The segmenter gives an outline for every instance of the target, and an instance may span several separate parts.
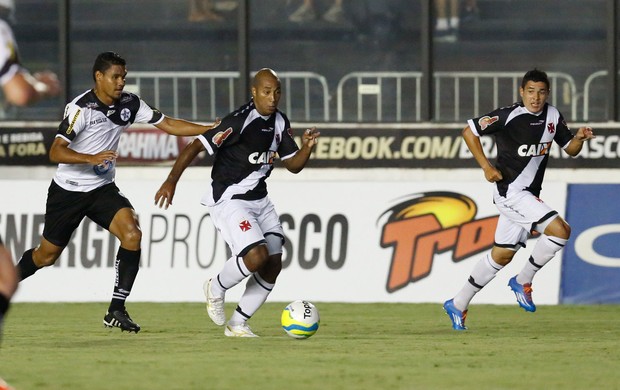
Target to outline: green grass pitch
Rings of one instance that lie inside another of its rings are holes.
[[[0,375],[18,390],[51,389],[401,389],[620,389],[620,305],[573,306],[539,306],[537,313],[526,313],[516,305],[471,305],[467,322],[470,331],[454,332],[440,304],[362,304],[314,302],[321,314],[321,325],[316,335],[306,340],[296,340],[286,336],[279,323],[280,314],[286,303],[267,303],[250,322],[259,339],[233,339],[223,336],[223,329],[211,323],[202,303],[136,303],[130,302],[127,309],[143,329],[138,335],[102,327],[102,321],[107,305],[103,303],[15,303],[6,319],[0,354]],[[227,304],[227,314],[234,310],[234,304]]]

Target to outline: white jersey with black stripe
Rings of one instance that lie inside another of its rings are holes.
[[[566,148],[573,136],[562,115],[554,106],[546,104],[540,113],[532,113],[527,110],[522,103],[516,103],[511,106],[499,108],[488,114],[468,120],[468,124],[473,133],[478,136],[492,135],[496,138],[497,156],[496,168],[502,173],[503,179],[496,183],[496,191],[499,196],[508,197],[513,193],[525,190],[539,197],[552,142],[556,142],[561,148]]]
[[[70,143],[69,148],[80,153],[93,155],[106,150],[117,150],[121,134],[126,129],[133,123],[143,123],[158,124],[164,119],[164,115],[158,110],[151,107],[138,96],[134,94],[123,92],[120,98],[111,106],[106,105],[99,100],[93,90],[88,90],[66,105],[63,121],[59,125],[56,137],[60,137]],[[107,164],[95,166],[88,164],[70,164],[60,163],[53,180],[63,188],[70,191],[87,192],[114,181],[115,175],[115,161]]]
[[[18,48],[14,36],[13,32],[9,24],[4,20],[0,19],[0,84],[3,85],[13,78],[14,75],[21,70],[21,66],[19,60]]]

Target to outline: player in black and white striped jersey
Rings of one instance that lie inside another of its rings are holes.
[[[177,183],[185,169],[200,152],[205,150],[215,158],[212,170],[210,190],[203,196],[201,203],[208,206],[214,224],[231,249],[233,254],[216,277],[207,281],[203,286],[207,300],[207,311],[213,322],[220,326],[225,324],[224,300],[225,292],[248,277],[246,288],[235,311],[226,325],[224,333],[230,337],[257,337],[246,323],[265,301],[274,286],[282,266],[282,251],[284,236],[278,215],[268,196],[266,181],[273,169],[273,161],[278,155],[289,172],[298,173],[304,168],[320,134],[315,128],[304,131],[302,138],[303,144],[300,150],[292,136],[289,120],[278,108],[281,91],[280,80],[272,69],[261,69],[254,78],[251,90],[253,99],[224,118],[218,126],[197,137],[179,156],[168,177],[155,195],[155,203],[166,208],[172,203]]]
[[[169,134],[180,136],[189,136],[201,134],[212,127],[168,117],[146,103],[137,95],[123,91],[127,72],[125,59],[113,52],[105,52],[98,55],[93,66],[92,75],[95,87],[79,95],[66,106],[63,120],[60,124],[49,154],[51,161],[59,164],[48,191],[43,236],[38,246],[25,252],[18,263],[19,275],[23,281],[41,268],[54,264],[70,240],[72,234],[86,216],[121,240],[115,263],[116,275],[113,296],[103,322],[105,326],[136,332],[140,331],[140,326],[131,319],[125,307],[125,302],[130,293],[138,272],[141,252],[141,232],[137,216],[131,203],[120,191],[114,182],[117,151],[121,133],[134,123],[148,123]]]
[[[467,282],[454,298],[444,302],[444,308],[451,319],[454,330],[465,330],[465,320],[469,304],[473,297],[496,276],[497,272],[510,262],[518,250],[525,245],[529,235],[534,231],[541,233],[528,261],[519,274],[510,279],[509,286],[516,296],[518,304],[528,312],[537,310],[532,298],[532,281],[536,273],[563,248],[570,236],[570,226],[557,212],[539,198],[551,146],[554,141],[570,156],[578,156],[584,142],[594,137],[591,127],[582,127],[573,135],[557,108],[547,103],[550,87],[546,72],[535,69],[524,74],[520,89],[521,101],[510,106],[497,109],[486,115],[469,120],[463,131],[463,137],[469,149],[484,172],[487,181],[494,183],[494,202],[500,213],[495,235],[495,243],[490,254],[485,255],[475,266]],[[496,139],[497,161],[495,166],[490,163],[483,150],[479,137],[492,134]]]

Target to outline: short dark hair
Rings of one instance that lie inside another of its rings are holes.
[[[127,61],[118,54],[114,52],[104,52],[99,54],[95,60],[92,70],[92,77],[96,82],[96,78],[95,76],[97,71],[104,73],[109,68],[114,65],[118,65],[125,66]]]
[[[539,70],[535,68],[535,69],[528,71],[524,76],[521,83],[521,88],[525,88],[526,85],[528,81],[539,82],[544,82],[546,85],[547,89],[550,89],[550,85],[548,77],[546,73],[546,72]]]

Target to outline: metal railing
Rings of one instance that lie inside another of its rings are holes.
[[[600,79],[608,76],[608,70],[601,70],[593,73],[588,77],[584,83],[583,94],[583,122],[588,121],[593,113],[592,111],[601,111],[601,119],[607,119],[607,114],[609,110],[606,91],[607,86],[603,85],[600,87],[601,93],[593,93],[593,84]],[[598,105],[594,108],[592,108],[592,100],[597,100]]]
[[[337,88],[337,120],[340,122],[344,120],[345,110],[345,103],[350,96],[356,103],[356,114],[355,121],[360,122],[365,120],[364,113],[370,107],[364,104],[364,97],[374,96],[376,100],[375,111],[375,121],[384,121],[384,111],[389,107],[393,107],[394,121],[400,122],[405,118],[415,121],[421,121],[421,79],[423,74],[419,72],[352,72],[340,79]],[[403,96],[407,96],[407,101],[414,103],[403,106]],[[354,84],[352,89],[346,89],[350,81]],[[403,112],[404,109],[409,109],[412,115]],[[389,104],[384,97],[390,96]],[[405,95],[409,90],[413,95]]]
[[[467,118],[478,116],[492,109],[520,100],[519,90],[523,76],[523,72],[436,72],[434,77],[435,89],[435,114],[438,118],[447,119],[441,116],[441,109],[447,105],[441,103],[444,96],[452,91],[453,105],[453,120],[462,120],[461,111],[465,109],[471,110],[466,113]],[[547,72],[552,93],[550,97],[550,103],[558,108],[572,120],[577,120],[577,90],[575,81],[569,74],[557,72]],[[440,88],[443,80],[451,80],[452,88]],[[464,97],[462,86],[468,83],[466,90]]]
[[[127,77],[127,90],[134,91],[158,108],[175,116],[194,120],[220,117],[235,109],[238,105],[235,93],[239,77],[239,72],[131,72]],[[352,72],[341,78],[337,86],[337,121],[416,122],[421,121],[421,72]],[[435,72],[434,77],[434,113],[436,121],[462,121],[482,114],[493,109],[519,100],[519,89],[523,72]],[[329,88],[324,76],[310,72],[279,72],[283,90],[283,101],[279,106],[295,121],[311,121],[322,117],[325,122],[330,120]],[[556,72],[548,72],[552,92],[550,102],[561,110],[572,121],[577,120],[577,102],[579,98],[574,80],[569,74]],[[592,79],[605,75],[605,70],[592,75],[586,83],[584,99],[584,117],[588,117],[589,86]]]
[[[171,112],[173,116],[194,120],[221,117],[237,108],[238,104],[235,94],[236,88],[239,78],[239,72],[159,72],[140,71],[128,73],[126,90],[138,94],[164,112]],[[326,78],[313,72],[278,72],[284,94],[283,111],[298,120],[310,121],[313,117],[322,116],[325,121],[329,121],[329,96]]]
[[[404,118],[415,121],[421,121],[421,72],[353,72],[344,76],[338,84],[337,121],[354,120],[358,122],[369,120],[365,113],[370,112],[376,121],[390,121],[401,122]],[[519,100],[519,88],[523,76],[523,72],[435,72],[434,77],[434,119],[438,121],[459,121],[480,115],[484,112]],[[548,72],[552,91],[560,91],[551,95],[551,103],[559,108],[574,121],[577,117],[577,92],[576,85],[572,77],[566,73]],[[364,104],[364,100],[371,96],[375,98],[375,104]],[[385,114],[389,106],[391,110],[390,115]]]

